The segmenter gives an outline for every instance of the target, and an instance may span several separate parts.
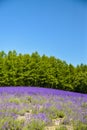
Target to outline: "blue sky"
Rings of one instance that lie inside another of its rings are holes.
[[[16,50],[18,54],[19,53],[27,53],[31,54],[33,52],[38,51],[39,54],[42,55],[44,54],[48,56],[55,56],[56,58],[60,58],[61,60],[65,60],[68,64],[70,63],[74,65],[81,64],[81,63],[86,64],[87,64],[87,1],[85,0],[0,0],[0,51],[4,50],[6,53],[10,50]]]

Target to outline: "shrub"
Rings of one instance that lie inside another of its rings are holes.
[[[63,111],[59,110],[54,106],[53,106],[49,107],[49,108],[47,112],[50,118],[53,119],[59,118],[63,118],[65,115]]]
[[[7,117],[1,120],[0,121],[0,130],[21,130],[22,126],[23,128],[24,122],[23,120],[19,121],[15,120],[14,119],[10,117]]]
[[[43,121],[39,120],[33,120],[22,129],[24,130],[44,130],[45,125]]]
[[[16,98],[10,98],[9,101],[11,103],[20,104],[21,103],[20,99]]]

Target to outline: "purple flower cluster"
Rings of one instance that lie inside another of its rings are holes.
[[[49,121],[45,113],[37,113],[39,114],[35,114],[33,117],[34,119],[38,119],[44,121],[44,123],[47,123]]]
[[[24,114],[25,113],[31,109],[33,110],[31,111],[37,111],[37,113],[33,113],[32,118],[43,120],[45,122],[49,122],[49,117],[47,117],[46,112],[45,110],[48,109],[53,106],[57,108],[58,110],[62,110],[65,114],[65,122],[68,122],[72,120],[75,121],[80,121],[84,123],[87,123],[87,94],[82,94],[74,92],[65,91],[61,90],[50,89],[46,88],[32,87],[1,87],[0,90],[0,117],[7,117],[5,116],[13,117],[16,119],[19,114],[22,113]],[[32,102],[26,101],[28,96],[30,96]],[[18,105],[15,100],[15,98],[19,100]],[[10,101],[11,97],[13,100],[13,102]]]

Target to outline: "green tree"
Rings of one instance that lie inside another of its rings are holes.
[[[83,73],[84,72],[80,72],[75,76],[74,87],[75,85],[74,89],[76,92],[87,93],[87,72]]]

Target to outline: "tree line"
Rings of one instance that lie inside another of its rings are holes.
[[[7,54],[3,51],[0,52],[0,86],[35,86],[51,88],[66,90],[79,92],[83,93],[87,93],[87,65],[83,64],[77,65],[76,67],[71,64],[67,64],[66,62],[52,56],[49,57],[45,55],[40,56],[38,53],[39,52],[34,52],[30,55],[31,54],[20,54],[22,53],[17,54],[17,53],[14,49],[13,51],[9,51]]]

